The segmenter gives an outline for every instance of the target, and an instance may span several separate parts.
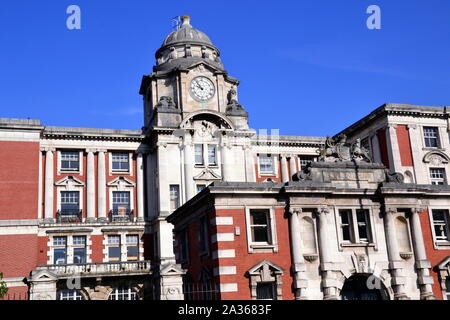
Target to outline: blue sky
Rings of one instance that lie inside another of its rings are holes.
[[[150,73],[154,64],[154,53],[172,29],[171,18],[178,15],[191,15],[192,25],[206,33],[221,51],[223,63],[230,75],[240,80],[239,99],[250,114],[250,126],[255,129],[279,129],[282,135],[331,135],[341,130],[386,102],[405,103],[421,105],[450,105],[450,0],[381,0],[251,1],[197,1],[109,0],[36,1],[4,0],[0,7],[0,117],[40,119],[44,125],[140,129],[142,125],[142,100],[138,93],[142,75]],[[66,25],[66,7],[76,3],[81,9],[81,30],[67,30]],[[381,8],[382,30],[368,30],[366,8],[373,3]]]

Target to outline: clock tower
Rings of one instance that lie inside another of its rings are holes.
[[[140,92],[144,101],[144,132],[147,137],[150,153],[146,155],[146,165],[147,219],[153,233],[154,249],[154,260],[162,268],[175,262],[172,241],[173,226],[164,219],[192,198],[206,186],[215,181],[232,181],[236,182],[255,181],[253,157],[251,153],[251,138],[256,132],[248,128],[248,116],[244,109],[238,102],[238,80],[229,76],[222,63],[219,49],[214,45],[206,34],[192,27],[188,16],[183,16],[181,26],[167,36],[162,45],[155,53],[156,63],[152,73],[143,77]]]

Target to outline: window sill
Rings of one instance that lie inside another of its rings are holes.
[[[73,170],[61,169],[59,172],[59,174],[75,174],[73,173],[77,174],[76,173],[80,174],[82,172],[79,170]]]
[[[276,177],[275,173],[260,173],[259,176],[262,177]]]
[[[343,247],[375,247],[375,244],[373,243],[340,243],[340,246]]]
[[[445,152],[446,149],[445,148],[437,147],[423,147],[422,150],[425,151],[440,151]]]
[[[251,244],[250,247],[250,253],[269,253],[278,252],[277,247],[276,245],[266,244]]]
[[[195,164],[194,167],[197,168],[205,168],[205,165],[203,164]]]
[[[434,242],[436,247],[438,248],[447,249],[445,250],[450,249],[450,242],[448,241],[437,241],[435,240]]]
[[[123,171],[117,170],[113,170],[112,169],[111,174],[130,174],[130,171],[129,170]]]

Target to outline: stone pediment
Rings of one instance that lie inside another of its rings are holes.
[[[42,282],[49,281],[53,281],[57,280],[57,276],[52,272],[48,270],[33,270],[31,276],[30,281],[36,282],[34,281]]]
[[[448,256],[443,260],[436,266],[438,268],[436,269],[442,270],[446,270],[448,269],[450,273],[450,256]]]
[[[73,190],[78,187],[82,187],[85,185],[84,182],[77,178],[73,176],[67,176],[55,182],[55,186],[64,187],[68,190]]]
[[[107,184],[107,186],[111,187],[115,187],[119,190],[124,190],[127,188],[134,187],[135,185],[136,184],[132,181],[124,177],[118,177],[116,178]]]
[[[268,276],[273,273],[278,274],[283,274],[284,270],[283,268],[267,260],[263,260],[248,270],[248,274],[251,276],[262,275],[266,274]]]
[[[203,61],[198,61],[194,63],[187,67],[186,68],[186,69],[199,72],[204,72],[205,70],[209,71],[214,74],[215,73],[221,70],[212,64],[208,63],[207,60],[201,60]]]
[[[176,264],[171,264],[166,266],[160,271],[160,275],[164,276],[168,276],[173,275],[173,276],[178,275],[183,275],[187,272],[186,271],[182,269],[180,265]]]
[[[450,158],[444,153],[439,151],[432,151],[430,152],[429,152],[424,156],[423,161],[425,163],[429,163],[436,166],[437,165],[443,165],[449,163]]]
[[[194,177],[194,180],[220,180],[222,179],[221,176],[216,173],[210,169],[208,168],[206,168],[202,170],[201,173]]]

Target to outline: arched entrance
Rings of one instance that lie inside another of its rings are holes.
[[[379,279],[370,279],[371,275],[361,274],[357,274],[352,276],[345,281],[344,285],[341,290],[341,300],[387,300],[388,296],[385,289],[383,285]]]

